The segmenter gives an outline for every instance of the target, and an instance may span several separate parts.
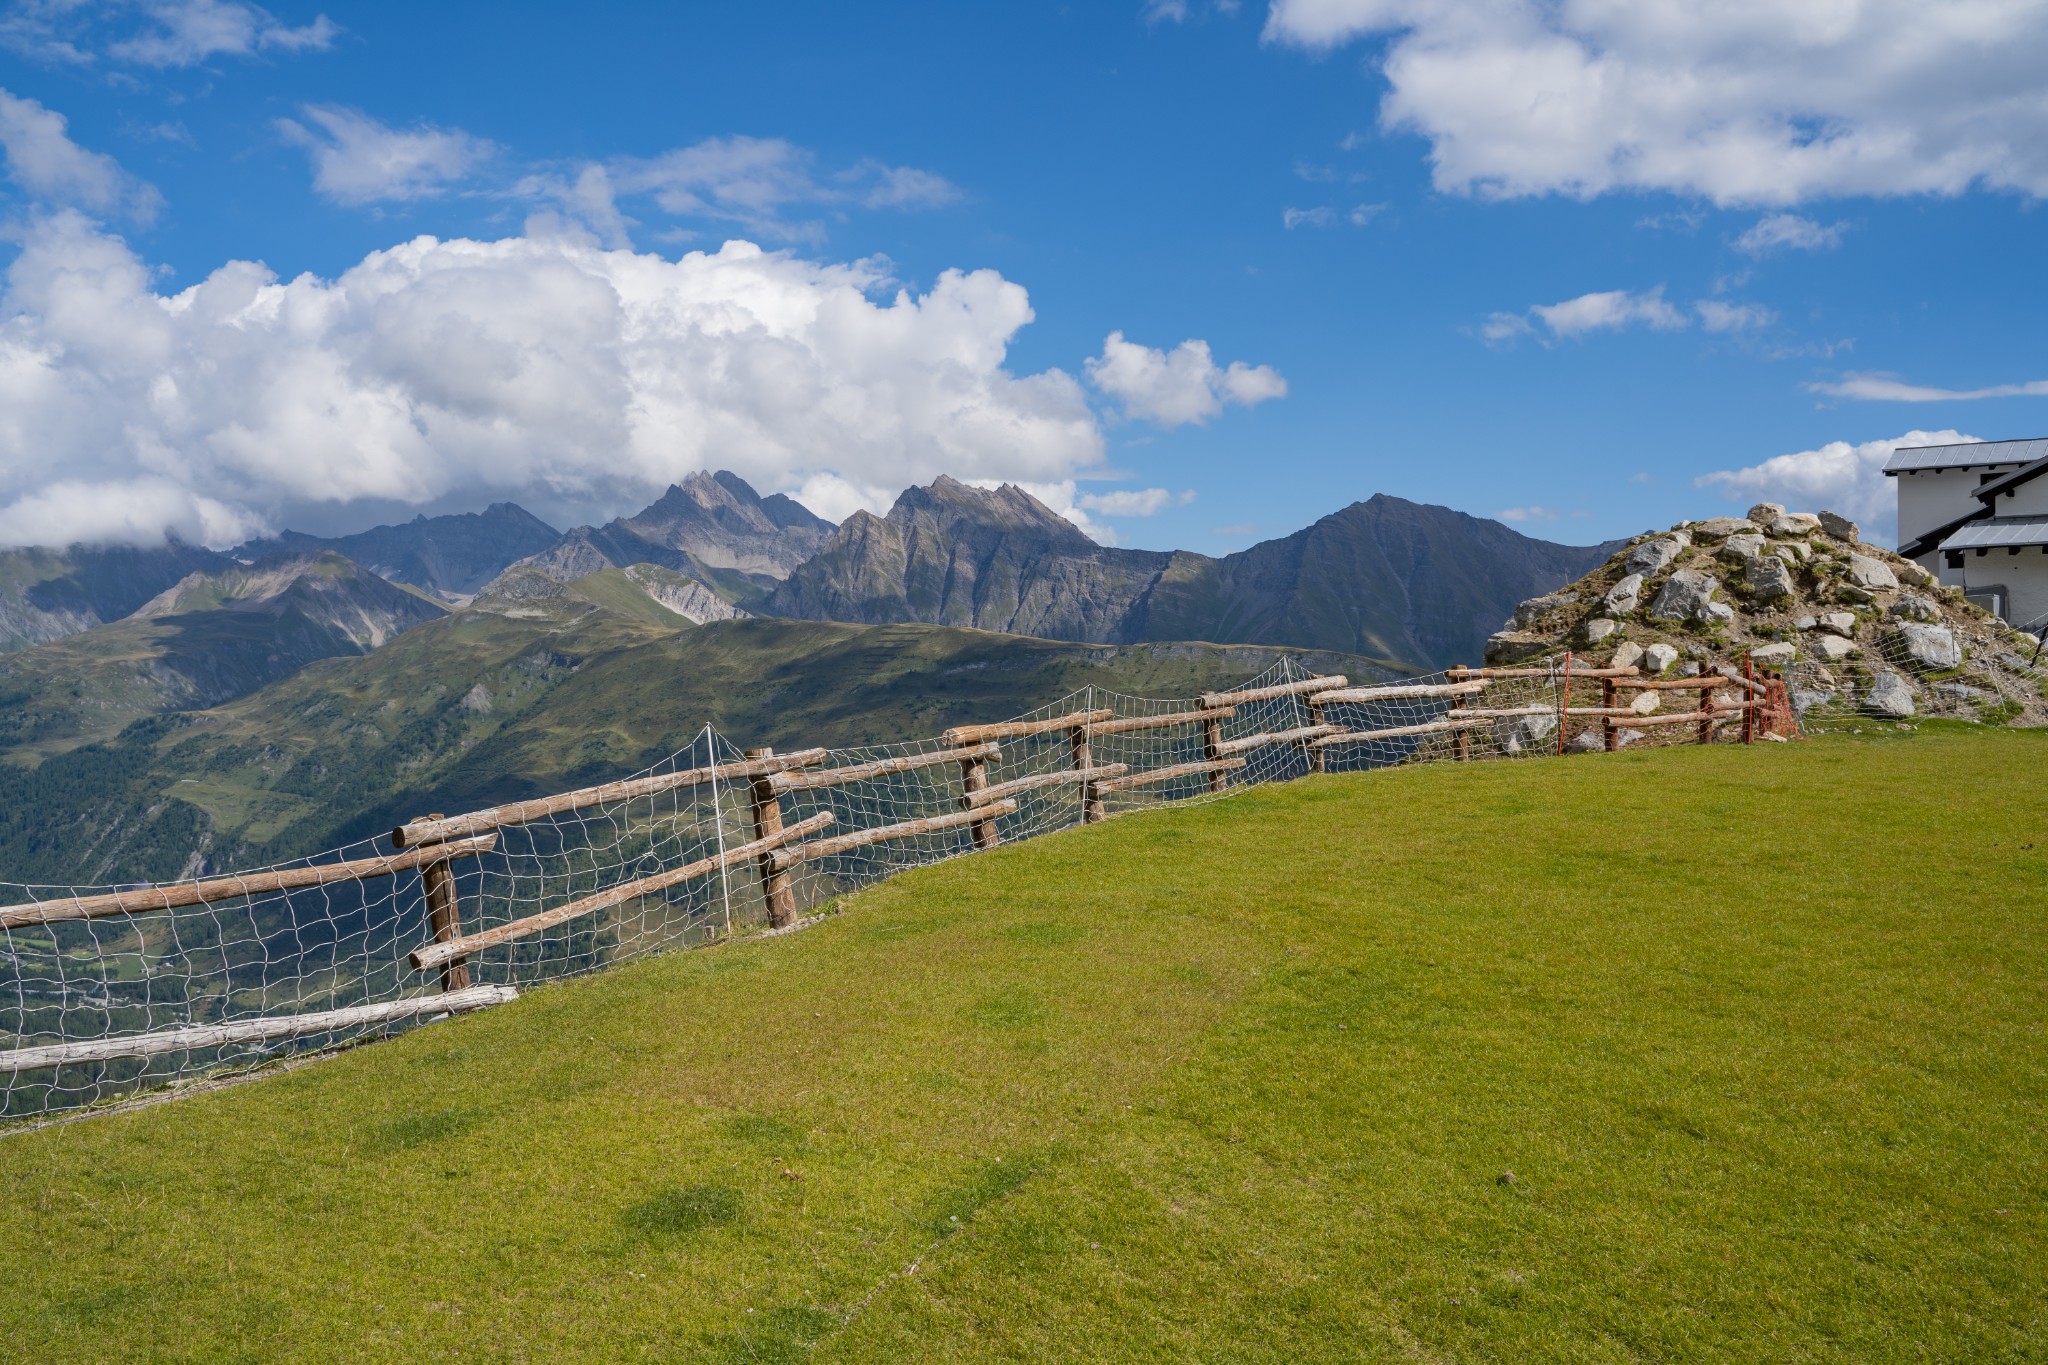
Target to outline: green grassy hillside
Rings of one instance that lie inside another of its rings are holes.
[[[1129,817],[907,875],[843,902],[839,915],[801,935],[655,959],[226,1091],[8,1138],[0,1210],[0,1328],[18,1356],[46,1361],[1771,1360],[2038,1359],[2048,1274],[2048,1095],[2040,890],[2048,870],[2039,733],[1960,732],[1415,768],[1269,787],[1205,807]]]
[[[708,721],[740,745],[841,746],[931,737],[952,724],[1008,718],[1091,684],[1141,695],[1182,697],[1243,682],[1282,658],[1279,649],[1197,645],[1090,646],[931,626],[866,627],[761,618],[690,626],[611,571],[542,599],[456,613],[413,628],[366,656],[317,662],[256,693],[211,710],[162,717],[24,769],[0,764],[0,880],[93,883],[174,876],[199,849],[219,868],[297,857],[382,832],[417,813],[470,809],[628,774],[690,744]],[[1335,654],[1298,654],[1314,668],[1357,673],[1364,661]]]

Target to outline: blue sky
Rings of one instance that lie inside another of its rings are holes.
[[[285,523],[327,531],[511,497],[560,522],[626,511],[693,466],[729,466],[837,516],[939,473],[1021,480],[1117,543],[1227,552],[1379,491],[1511,519],[1529,534],[1591,542],[1773,496],[1883,521],[1882,457],[1907,433],[2041,434],[2040,195],[2048,191],[2047,5],[1927,6],[1872,0],[1712,7],[1421,0],[721,6],[148,3],[0,6],[5,318],[0,324],[0,539],[182,535],[222,541]]]

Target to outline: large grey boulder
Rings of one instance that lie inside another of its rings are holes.
[[[1688,524],[1686,529],[1695,536],[1724,537],[1754,531],[1756,526],[1745,518],[1718,517]]]
[[[1510,631],[1496,632],[1487,639],[1484,649],[1485,662],[1490,665],[1510,665],[1537,656],[1550,647],[1551,642],[1546,636]]]
[[[1898,578],[1890,567],[1881,561],[1866,555],[1853,553],[1849,555],[1847,576],[1850,583],[1867,591],[1896,590],[1899,586]]]
[[[1635,665],[1644,658],[1646,652],[1643,646],[1632,642],[1625,642],[1616,649],[1612,657],[1610,666],[1617,668],[1625,668]]]
[[[1780,668],[1790,663],[1796,656],[1797,650],[1792,644],[1785,642],[1776,642],[1751,649],[1749,656],[1755,664],[1773,668]]]
[[[1681,530],[1640,543],[1631,550],[1623,565],[1625,572],[1631,574],[1654,575],[1675,561],[1691,543],[1689,534]]]
[[[1787,513],[1781,515],[1768,524],[1768,529],[1772,535],[1782,537],[1804,536],[1820,529],[1820,522],[1813,514],[1803,513]]]
[[[1726,603],[1717,601],[1709,601],[1700,606],[1696,614],[1699,620],[1714,624],[1726,625],[1733,622],[1735,615],[1734,609]]]
[[[1556,732],[1557,719],[1554,714],[1546,713],[1499,719],[1494,723],[1493,730],[1496,745],[1502,752],[1514,754],[1545,747],[1554,748],[1554,740],[1547,747],[1544,742]]]
[[[1784,561],[1774,556],[1760,556],[1749,561],[1745,570],[1745,586],[1753,598],[1766,601],[1792,597],[1795,585],[1791,571]]]
[[[1750,559],[1762,554],[1766,543],[1763,536],[1752,528],[1748,532],[1730,536],[1721,547],[1721,552],[1725,555],[1742,559]]]
[[[1560,593],[1525,600],[1516,607],[1513,617],[1503,626],[1504,630],[1528,630],[1551,611],[1577,602],[1576,594]]]
[[[1619,623],[1607,618],[1594,618],[1586,622],[1584,626],[1585,639],[1590,644],[1598,644],[1614,633]]]
[[[1864,696],[1863,705],[1866,710],[1882,715],[1900,718],[1911,717],[1917,712],[1912,690],[1903,677],[1895,672],[1883,671],[1877,674]]]
[[[1671,645],[1659,642],[1648,647],[1641,658],[1641,666],[1644,671],[1655,676],[1663,673],[1674,665],[1678,658],[1678,650]]]
[[[1850,640],[1831,633],[1820,633],[1810,642],[1809,647],[1814,657],[1824,662],[1839,662],[1848,657],[1859,652],[1858,646]]]
[[[1759,526],[1768,526],[1778,518],[1784,515],[1786,510],[1783,505],[1774,503],[1760,503],[1747,510],[1747,519]]]
[[[1836,695],[1833,691],[1793,688],[1789,692],[1789,699],[1795,712],[1802,716],[1814,707],[1826,705],[1834,700]]]
[[[1681,621],[1693,617],[1718,591],[1719,581],[1711,576],[1692,570],[1680,570],[1673,573],[1648,610],[1651,617]]]
[[[1889,615],[1897,620],[1923,622],[1940,622],[1941,614],[1937,606],[1927,599],[1916,595],[1907,594],[1900,597],[1889,609]]]
[[[1772,547],[1770,552],[1789,563],[1803,564],[1810,561],[1813,553],[1812,546],[1805,539],[1792,539],[1779,542]]]
[[[1659,693],[1653,690],[1646,690],[1639,693],[1629,705],[1628,709],[1639,715],[1650,715],[1658,711],[1662,705]]]
[[[1853,612],[1835,612],[1821,615],[1818,620],[1821,627],[1836,634],[1844,636],[1853,636],[1856,628],[1857,618]]]
[[[1909,560],[1902,563],[1896,569],[1897,576],[1904,582],[1913,586],[1926,588],[1935,586],[1937,581],[1934,575],[1917,563]]]
[[[1834,512],[1823,510],[1816,515],[1824,532],[1838,539],[1852,543],[1859,542],[1860,532],[1856,523]]]
[[[1930,671],[1943,670],[1960,666],[1963,654],[1952,630],[1943,626],[1913,623],[1900,625],[1892,634],[1897,651],[1913,666]]]
[[[1629,574],[1616,582],[1606,595],[1604,601],[1608,610],[1617,615],[1626,615],[1633,612],[1639,604],[1641,591],[1644,584],[1644,574],[1639,572]]]

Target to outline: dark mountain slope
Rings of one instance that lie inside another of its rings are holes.
[[[381,526],[347,536],[325,538],[289,530],[270,540],[251,542],[235,552],[244,559],[260,559],[279,552],[314,553],[333,550],[390,581],[411,585],[447,598],[471,595],[510,564],[546,548],[560,539],[560,533],[515,504],[501,501],[481,512],[417,518],[408,523]]]
[[[1138,695],[1183,696],[1240,683],[1274,664],[1279,650],[1180,644],[1109,648],[918,625],[873,627],[791,620],[731,620],[693,627],[637,604],[622,610],[610,592],[625,580],[609,574],[568,586],[525,572],[470,608],[414,628],[366,656],[319,661],[253,694],[211,710],[148,718],[112,739],[55,755],[33,770],[0,765],[0,880],[76,883],[167,876],[206,861],[217,868],[301,855],[381,832],[417,813],[475,808],[626,774],[688,744],[708,720],[736,743],[785,747],[879,743],[935,735],[949,725],[1015,716],[1089,684]],[[1310,654],[1310,667],[1366,675],[1364,660]]]
[[[1485,639],[1520,601],[1566,584],[1606,558],[1614,546],[1571,547],[1525,537],[1498,522],[1378,494],[1332,514],[1288,537],[1267,541],[1218,561],[1191,563],[1155,588],[1129,638],[1201,638],[1229,642],[1281,643],[1408,659],[1428,668],[1481,661]]]
[[[125,616],[188,575],[231,569],[236,561],[222,553],[173,541],[159,548],[73,546],[66,549],[36,548],[0,549],[0,652],[22,649],[53,641]]]
[[[1173,559],[1171,554],[1100,547],[1040,501],[1010,484],[989,492],[941,476],[931,487],[907,489],[883,519],[861,512],[849,518],[815,558],[798,568],[762,608],[780,615],[870,623],[913,621],[971,627],[1058,639],[1109,642],[1123,639],[1125,617]]]
[[[368,652],[415,625],[443,614],[438,607],[330,552],[312,555],[287,554],[209,574],[191,574],[123,619],[0,659],[0,750],[19,762],[114,734],[145,715],[212,705],[247,694],[318,659]]]
[[[759,609],[788,616],[872,623],[913,621],[970,626],[1052,638],[1111,643],[1188,639],[1343,650],[1421,671],[1481,658],[1485,637],[1523,600],[1569,581],[1603,559],[1611,547],[1568,547],[1525,537],[1498,523],[1382,495],[1342,510],[1295,534],[1219,560],[1191,553],[1124,550],[1099,546],[1022,489],[979,490],[943,477],[930,487],[907,490],[885,518],[857,513]]]

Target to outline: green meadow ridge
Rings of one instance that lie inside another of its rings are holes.
[[[0,1206],[0,1328],[38,1361],[1511,1360],[1881,1361],[2036,1359],[2048,1276],[2048,1077],[2041,1065],[2048,831],[2032,791],[2044,735],[1931,722],[1917,733],[1624,752],[1567,763],[1424,765],[1256,788],[1220,802],[1118,819],[915,871],[857,894],[803,935],[658,957],[228,1090],[12,1136]]]
[[[0,762],[0,878],[67,885],[165,879],[202,870],[268,865],[372,837],[428,810],[464,811],[556,792],[634,772],[691,745],[707,723],[751,745],[848,747],[936,735],[949,726],[1015,716],[1091,685],[1134,695],[1182,697],[1239,685],[1289,656],[1318,671],[1377,677],[1377,663],[1350,655],[1196,644],[1087,645],[921,625],[869,627],[767,618],[693,624],[660,605],[620,570],[607,570],[565,586],[539,575],[519,578],[524,596],[491,598],[405,631],[368,654],[317,661],[249,695],[215,708],[146,719],[108,739],[53,755],[32,768]]]

